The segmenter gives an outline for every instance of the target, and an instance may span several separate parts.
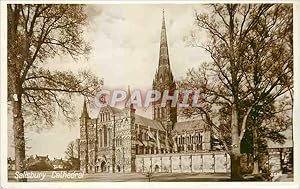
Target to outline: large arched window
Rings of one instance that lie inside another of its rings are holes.
[[[203,140],[202,142],[203,139],[201,135],[200,138],[200,143],[199,141],[200,145],[201,150],[202,150],[202,146]]]
[[[99,134],[99,147],[102,147],[103,143],[102,145],[102,129],[100,129]]]
[[[107,127],[105,124],[103,127],[103,133],[104,145],[106,148],[107,144]]]
[[[112,129],[108,128],[108,146],[111,146],[111,130]]]
[[[140,151],[139,150],[139,145],[137,144],[135,145],[136,149],[136,154],[138,155]]]

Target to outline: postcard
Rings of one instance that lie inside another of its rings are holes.
[[[299,188],[296,147],[299,142],[299,129],[295,127],[299,121],[297,114],[297,80],[299,69],[299,36],[294,35],[300,31],[295,23],[299,18],[299,2],[264,2],[224,1],[218,3],[205,1],[168,1],[164,2],[148,1],[135,2],[129,1],[37,1],[1,1],[1,174],[1,187],[7,188],[30,187],[131,188],[200,187],[270,187]]]

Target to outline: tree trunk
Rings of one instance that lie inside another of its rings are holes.
[[[19,81],[20,81],[18,76],[16,76],[14,80],[13,89],[13,94],[14,94],[12,102],[13,104],[13,111],[12,109],[13,115],[13,125],[14,135],[15,155],[15,163],[16,171],[22,173],[25,171],[25,147],[24,126],[24,122],[22,112],[22,90]],[[27,180],[26,178],[22,179],[17,179],[17,181],[22,182],[26,182]]]
[[[76,141],[77,143],[77,153],[78,151],[77,157],[79,161],[80,159],[80,142]]]
[[[257,133],[257,129],[255,125],[253,127],[253,169],[252,174],[259,174],[259,159],[258,148]]]
[[[240,158],[240,145],[239,134],[238,121],[238,117],[236,105],[234,104],[232,107],[232,121],[231,125],[232,143],[232,151],[230,157],[231,155],[231,180],[236,181],[240,181],[242,177],[241,177]]]
[[[254,160],[253,165],[253,169],[252,174],[259,174],[259,165],[258,160]]]
[[[241,181],[241,175],[240,160],[240,155],[232,154],[230,155],[231,161],[231,180],[234,181]]]
[[[232,145],[231,152],[231,180],[236,181],[237,181],[241,180],[240,155],[241,157],[240,142],[239,122],[238,117],[238,105],[239,97],[238,99],[239,89],[239,85],[237,77],[238,69],[238,63],[235,59],[234,44],[235,46],[234,39],[235,34],[234,29],[235,29],[234,22],[235,18],[234,17],[236,6],[237,5],[229,4],[225,6],[227,6],[227,10],[229,15],[229,26],[228,30],[229,34],[229,55],[230,67],[230,72],[232,79],[232,102],[233,102],[232,106],[231,119],[231,141]]]

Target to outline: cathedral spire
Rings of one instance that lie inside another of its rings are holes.
[[[87,109],[86,100],[86,98],[84,98],[84,101],[82,113],[81,117],[89,117]]]
[[[161,66],[165,66],[165,65],[169,66],[169,56],[168,51],[167,36],[166,32],[165,17],[164,9],[163,10],[162,26],[161,29],[160,48],[159,63],[159,67]]]
[[[162,24],[162,28],[165,28],[165,18],[164,13],[165,13],[163,8],[163,15]]]
[[[172,82],[173,84],[173,75],[171,71],[170,64],[167,39],[166,29],[165,16],[165,12],[163,9],[162,16],[162,21],[161,32],[160,41],[159,60],[158,69],[156,74],[155,75],[155,83],[159,82],[164,84],[163,85],[169,86]]]
[[[162,14],[162,20],[161,33],[160,40],[159,61],[158,68],[155,74],[152,86],[153,90],[155,90],[160,91],[161,95],[165,90],[169,90],[169,94],[173,94],[176,89],[176,85],[173,76],[170,66],[167,38],[166,29],[165,16],[165,12],[163,9]],[[170,120],[173,124],[178,121],[177,120],[177,108],[175,107],[171,107],[171,103],[169,102],[168,101],[166,107],[162,107],[160,103],[161,102],[154,102],[153,105],[153,115],[152,115],[154,120],[159,120],[163,122],[164,122],[165,127],[167,128],[167,124]]]

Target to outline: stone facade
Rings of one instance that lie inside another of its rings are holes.
[[[81,116],[80,148],[81,152],[81,170],[92,172],[104,172],[113,171],[112,165],[114,164],[116,169],[119,171],[130,172],[134,171],[134,164],[133,164],[135,156],[135,146],[133,144],[135,140],[134,119],[134,112],[129,109],[120,110],[110,107],[104,107],[100,112],[98,118],[92,119],[87,116]],[[87,112],[86,108],[84,112]]]
[[[80,119],[80,160],[81,170],[87,172],[136,172],[138,167],[140,170],[140,163],[137,159],[145,155],[152,160],[166,162],[166,165],[160,170],[168,170],[168,157],[175,158],[172,165],[175,172],[188,169],[181,167],[189,167],[189,157],[196,158],[195,162],[199,156],[190,154],[208,152],[211,150],[211,131],[202,120],[196,120],[180,122],[177,121],[177,107],[172,107],[169,100],[164,107],[159,100],[152,105],[153,109],[152,119],[137,115],[132,104],[128,107],[121,109],[108,106],[101,108],[96,118],[90,118],[87,108],[86,102],[84,102],[83,110]],[[170,66],[165,21],[163,16],[158,69],[155,74],[153,82],[153,89],[161,92],[168,90],[171,96],[176,87]],[[145,169],[149,168],[149,161],[145,161]],[[208,156],[202,154],[201,158],[207,158]],[[182,158],[179,165],[177,158]],[[174,155],[186,153],[191,155]],[[208,158],[207,161],[212,161],[212,158]],[[151,158],[154,153],[156,158]],[[129,93],[128,99],[130,99],[130,90]],[[203,169],[211,169],[203,167]]]
[[[181,123],[175,123],[174,128],[169,136],[168,133],[159,122],[135,114],[135,110],[131,108],[125,108],[122,110],[108,106],[101,109],[98,118],[94,119],[89,118],[85,103],[81,119],[80,145],[81,169],[90,172],[136,172],[136,156],[140,155],[190,153],[207,152],[210,150],[210,131],[204,127],[203,122],[199,121],[189,121]],[[182,130],[178,128],[185,125],[194,125],[196,128],[186,127]],[[112,165],[115,165],[114,170]]]

